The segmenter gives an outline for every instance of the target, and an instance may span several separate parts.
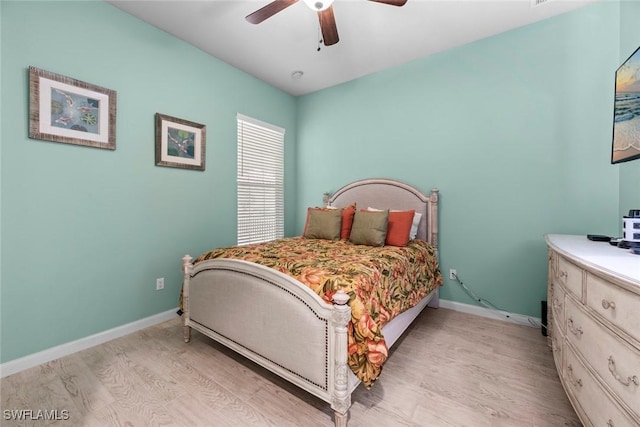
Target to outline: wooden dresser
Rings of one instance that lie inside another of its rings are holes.
[[[584,236],[558,235],[546,235],[546,241],[549,247],[548,320],[549,341],[560,378],[567,394],[584,426],[620,427],[625,426],[640,426],[640,256],[603,242],[591,242]]]

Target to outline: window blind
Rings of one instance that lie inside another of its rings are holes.
[[[237,116],[238,159],[237,172],[237,201],[238,245],[264,242],[284,237],[284,138],[285,130],[276,126],[239,114]]]

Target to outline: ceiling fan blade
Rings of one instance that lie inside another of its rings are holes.
[[[335,44],[339,41],[338,33],[332,6],[331,6],[323,11],[319,11],[318,14],[323,40],[324,46],[329,46]]]
[[[286,8],[298,2],[300,0],[275,0],[270,3],[254,12],[246,16],[247,21],[253,24],[258,24],[269,18],[274,15]]]
[[[404,5],[405,3],[406,5],[407,0],[369,0],[372,1],[386,4],[388,5],[397,6],[399,7]]]

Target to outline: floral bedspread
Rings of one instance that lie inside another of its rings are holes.
[[[397,315],[415,305],[434,288],[443,283],[433,246],[423,241],[413,240],[405,247],[384,246],[378,247],[351,244],[347,241],[334,241],[296,237],[279,239],[268,243],[216,249],[202,255],[195,260],[193,264],[213,258],[227,258],[240,259],[257,263],[290,275],[309,287],[329,303],[337,290],[342,289],[350,296],[349,304],[351,308],[352,320],[348,326],[348,364],[357,377],[369,388],[378,377],[389,353],[381,328]]]

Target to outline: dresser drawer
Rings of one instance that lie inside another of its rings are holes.
[[[632,347],[612,332],[596,321],[576,305],[571,299],[566,298],[566,316],[567,340],[577,348],[587,362],[597,374],[631,410],[635,412],[640,420],[640,351]]]
[[[567,348],[565,353],[566,365],[564,372],[564,381],[570,394],[574,396],[582,410],[594,426],[631,427],[637,427],[638,423],[631,418],[612,398],[606,391],[599,386],[596,379],[591,375],[583,364],[578,359],[571,349]]]
[[[551,307],[553,315],[554,323],[558,325],[562,330],[564,335],[565,329],[565,293],[564,289],[560,286],[555,286],[553,290],[553,294],[551,300]]]
[[[640,342],[640,295],[635,294],[620,288],[605,281],[594,275],[588,273],[586,283],[586,304],[603,317],[625,332]]]
[[[572,263],[560,255],[558,258],[558,272],[557,270],[558,281],[564,285],[566,289],[580,300],[582,300],[582,280],[583,270]]]

